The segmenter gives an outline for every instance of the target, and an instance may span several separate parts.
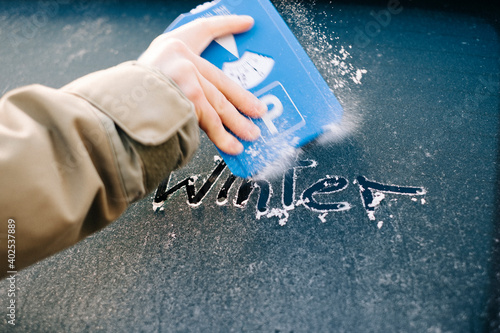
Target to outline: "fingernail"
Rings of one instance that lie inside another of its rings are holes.
[[[246,15],[240,15],[239,14],[240,18],[245,19],[252,22],[252,23],[254,22],[254,18],[252,16]]]
[[[258,113],[258,114],[262,115],[262,116],[266,114],[268,110],[268,105],[260,100],[258,100],[258,102],[256,106]]]
[[[254,139],[258,139],[259,138],[261,134],[261,130],[260,129],[257,125],[253,124],[250,131],[251,134]]]
[[[241,154],[244,150],[244,149],[243,145],[239,141],[235,139],[234,147],[235,149],[235,153],[236,155]]]

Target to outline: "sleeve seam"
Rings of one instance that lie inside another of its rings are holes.
[[[120,166],[120,163],[118,163],[117,153],[115,147],[111,138],[111,135],[103,121],[100,117],[105,117],[109,119],[110,122],[114,122],[112,119],[95,107],[91,103],[90,108],[92,115],[98,122],[100,127],[103,131],[105,133],[108,146],[109,146],[113,156],[112,161],[113,159],[114,168],[117,172],[120,181],[120,185],[122,193],[125,199],[128,206],[133,200],[131,196],[126,187],[122,169]],[[141,168],[143,180],[144,183],[144,167],[141,160]]]

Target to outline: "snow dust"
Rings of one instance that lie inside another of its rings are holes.
[[[363,75],[367,73],[367,69],[355,67],[352,62],[352,56],[347,49],[352,49],[352,45],[340,45],[339,41],[339,37],[328,32],[324,24],[315,22],[312,14],[315,10],[307,9],[303,2],[296,0],[279,3],[278,8],[287,23],[294,31],[297,38],[328,84],[333,89],[344,88],[352,82],[356,84],[361,84]],[[330,21],[335,21],[335,17],[330,17]],[[326,16],[331,15],[325,12],[322,13]],[[310,5],[314,7],[314,2]]]
[[[282,177],[284,171],[289,169],[294,166],[296,160],[299,158],[303,151],[301,148],[296,148],[292,145],[286,142],[282,142],[274,146],[273,150],[276,154],[277,158],[276,158],[265,166],[260,172],[251,178],[254,180],[266,180],[271,181],[277,178]]]
[[[350,86],[362,84],[363,75],[367,73],[365,69],[355,67],[352,63],[352,57],[348,50],[353,47],[341,45],[337,37],[330,33],[325,25],[315,22],[313,18],[313,10],[307,8],[301,1],[288,1],[278,4],[278,9],[289,26],[293,28],[295,35],[334,93],[340,89],[350,91]],[[323,127],[323,133],[314,141],[321,145],[338,143],[353,135],[361,124],[362,118],[358,112],[357,100],[351,96],[344,96],[343,101],[339,98],[344,110],[342,118],[339,122],[329,124]],[[302,153],[302,149],[295,149],[293,144],[280,143],[276,150],[278,158],[252,178],[271,180],[281,176],[284,170],[288,170]]]

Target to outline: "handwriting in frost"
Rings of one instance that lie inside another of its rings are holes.
[[[273,191],[271,183],[265,179],[254,180],[250,179],[242,179],[232,205],[241,208],[245,208],[254,190],[259,189],[258,199],[256,206],[256,218],[259,219],[263,216],[270,218],[278,216],[280,225],[285,225],[288,219],[290,211],[301,205],[312,211],[320,213],[319,217],[324,223],[326,214],[332,212],[349,211],[353,206],[348,202],[324,202],[318,198],[322,195],[337,193],[344,191],[349,186],[349,181],[345,177],[328,175],[312,184],[302,192],[299,199],[296,198],[296,182],[297,178],[296,171],[300,169],[317,167],[317,162],[312,160],[301,160],[284,172],[282,184],[282,208],[270,208],[269,204]],[[191,176],[183,180],[172,187],[168,188],[170,177],[160,184],[155,194],[153,205],[155,211],[162,210],[164,202],[173,194],[184,188],[187,195],[187,203],[192,207],[199,206],[222,174],[226,167],[225,162],[221,160],[211,174],[197,192],[195,184],[198,176]],[[375,211],[385,198],[385,194],[395,194],[411,196],[421,196],[426,194],[426,190],[421,187],[413,187],[383,184],[369,180],[363,176],[358,176],[353,183],[358,184],[362,204],[370,220],[375,220]],[[216,203],[221,206],[227,204],[230,190],[238,178],[231,173],[223,184],[217,195]]]

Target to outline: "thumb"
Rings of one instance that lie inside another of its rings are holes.
[[[230,15],[226,16],[217,16],[206,18],[201,18],[182,26],[167,33],[167,35],[178,39],[184,42],[193,53],[200,55],[213,40],[219,37],[231,34],[238,34],[249,30],[254,25],[254,20],[252,17],[245,15]]]

